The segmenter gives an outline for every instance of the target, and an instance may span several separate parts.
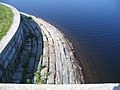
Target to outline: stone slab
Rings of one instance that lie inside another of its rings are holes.
[[[27,84],[0,84],[0,90],[120,90],[120,84],[118,83],[113,84],[115,83],[108,83],[110,84],[106,83],[104,84],[80,84],[72,85],[74,84],[64,85],[41,85]]]

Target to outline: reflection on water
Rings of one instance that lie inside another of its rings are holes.
[[[76,41],[81,50],[82,53],[85,58],[82,62],[82,64],[84,63],[83,67],[87,75],[91,76],[87,78],[89,78],[90,82],[120,82],[120,74],[119,70],[120,66],[119,67],[120,61],[120,11],[120,1],[118,0],[2,0],[0,1],[5,2],[14,6],[19,10],[28,13],[32,14],[36,16],[44,18],[49,21],[53,22],[65,32],[67,32],[71,35],[72,39]],[[84,65],[86,61],[87,65]]]

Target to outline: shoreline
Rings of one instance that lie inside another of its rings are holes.
[[[78,81],[76,83],[84,83],[83,75],[81,74],[82,72],[81,71],[82,68],[77,64],[77,60],[76,61],[74,55],[71,55],[73,59],[73,61],[72,61],[77,68],[76,68],[76,71],[75,71],[77,76],[76,76],[77,78],[76,79],[78,79]],[[65,39],[66,42],[66,44],[69,44],[67,45],[71,51],[70,52],[74,54],[74,49],[71,42],[65,36],[62,32],[60,32],[55,26],[43,20],[42,18],[43,21],[51,25],[52,26],[57,30],[58,33],[61,34],[61,36],[63,36],[63,39]],[[81,79],[81,82],[79,81]],[[77,72],[79,72],[77,73]],[[79,70],[78,69],[79,69]],[[79,74],[80,74],[80,75]],[[79,78],[79,79],[78,79]]]
[[[74,53],[75,47],[74,49],[72,44],[65,35],[66,34],[64,34],[60,31],[53,25],[51,23],[47,22],[40,18],[37,18],[33,16],[28,14],[22,13],[22,14],[32,17],[32,18],[40,27],[42,32],[43,38],[43,60],[41,60],[41,62],[42,64],[48,66],[43,70],[41,71],[43,72],[41,72],[43,76],[46,71],[47,70],[51,72],[51,75],[49,76],[48,77],[47,83],[50,84],[48,83],[63,84],[70,84],[68,83],[74,84],[78,84],[82,83],[82,84],[86,83],[84,81],[83,72],[82,74],[82,69],[79,64],[75,57],[75,51]],[[50,56],[45,57],[46,53],[50,53],[48,54],[46,54]],[[63,56],[60,57],[58,56],[59,54]],[[48,39],[48,44],[46,44],[46,43]],[[45,59],[49,62],[44,61]],[[57,60],[59,59],[61,60],[57,61],[55,60]],[[49,49],[48,50],[48,51],[45,50]],[[58,43],[58,48],[57,46]],[[62,59],[59,58],[64,58]],[[56,59],[54,59],[55,57]],[[56,39],[57,38],[59,39]],[[62,49],[59,49],[60,48]],[[48,52],[49,51],[51,52]],[[61,52],[58,52],[59,51]],[[56,71],[53,71],[54,70]]]
[[[70,36],[69,33],[65,32],[66,37],[68,38],[73,45],[73,46],[75,50],[75,55],[77,60],[79,64],[82,68],[82,72],[84,77],[84,82],[85,84],[89,84],[93,82],[90,81],[94,79],[93,78],[90,72],[91,70],[89,68],[88,62],[85,60],[87,59],[85,53],[84,55],[84,50],[81,48],[77,42],[78,41],[74,41],[76,40]]]
[[[84,78],[84,84],[89,84],[90,82],[89,78],[90,78],[85,69],[84,69],[86,66],[87,65],[83,65],[87,63],[86,60],[85,56],[82,51],[80,46],[78,44],[76,40],[75,42],[75,39],[71,37],[71,35],[66,31],[64,31],[64,28],[58,27],[57,24],[51,21],[49,21],[50,24],[55,26],[56,28],[60,29],[59,32],[63,34],[65,38],[69,40],[69,41],[72,45],[72,46],[74,49],[74,55],[76,59],[77,64],[82,68],[82,70],[81,68],[82,74]],[[46,19],[43,20],[48,21]],[[89,68],[88,65],[87,67]]]
[[[69,33],[70,32],[65,31],[64,28],[58,27],[57,24],[54,23],[55,22],[49,21],[49,22],[53,24],[51,25],[53,25],[61,30],[59,30],[65,37],[66,38],[70,41],[71,44],[72,42],[72,47],[73,45],[75,53],[75,57],[77,61],[77,62],[82,69],[82,71],[81,69],[84,79],[84,84],[87,84],[94,83],[94,76],[93,78],[91,71],[90,73],[91,70],[89,66],[89,63],[87,61],[87,57],[86,59],[87,55],[86,56],[85,52],[81,46],[79,46],[79,45],[75,38],[72,37]]]

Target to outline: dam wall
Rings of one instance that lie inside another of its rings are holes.
[[[40,63],[40,58],[42,51],[42,35],[39,26],[30,18],[20,14],[18,10],[11,6],[3,3],[0,3],[8,7],[12,10],[14,17],[13,22],[10,28],[7,33],[2,39],[0,42],[0,82],[3,83],[30,83],[28,82],[34,83],[34,74],[38,67],[39,61]],[[32,25],[31,23],[32,21]]]
[[[4,36],[0,42],[0,82],[3,83],[19,83],[17,84],[23,83],[28,84],[79,84],[84,83],[84,80],[82,72],[82,67],[78,64],[76,59],[74,55],[74,48],[72,44],[65,36],[62,32],[61,32],[53,25],[40,18],[38,18],[32,15],[27,14],[20,12],[17,11],[14,7],[4,4],[5,5],[9,7],[13,11],[14,17],[13,22],[9,30],[5,36]]]

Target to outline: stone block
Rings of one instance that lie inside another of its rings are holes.
[[[25,56],[27,55],[21,55],[20,57],[20,61],[18,62],[23,63],[25,63],[25,58],[26,60]]]
[[[13,80],[13,83],[18,84],[20,84],[21,80]]]
[[[12,41],[11,46],[14,47],[15,43],[15,41]]]
[[[31,51],[31,45],[26,45],[25,47],[24,45],[24,50],[29,51]]]
[[[9,72],[6,68],[4,75],[6,76],[6,82],[10,82],[11,77],[10,76]]]
[[[2,66],[3,63],[2,58],[0,58],[0,63]]]
[[[40,33],[41,32],[37,29],[35,29],[35,33],[38,37]]]
[[[5,72],[2,76],[2,81],[5,83],[7,79],[6,76]]]
[[[11,52],[12,48],[10,45],[7,50],[9,52]]]
[[[22,40],[20,34],[17,41],[18,45],[21,40]]]
[[[3,73],[0,69],[0,78],[3,74]]]
[[[28,73],[32,73],[33,72],[33,68],[35,59],[33,58],[32,57],[29,61],[27,71]]]
[[[17,42],[16,41],[14,47],[14,48],[19,49],[17,48],[18,46]]]
[[[3,62],[5,61],[10,52],[8,51],[6,51],[2,57],[3,58],[1,58]]]
[[[37,51],[37,47],[35,48],[36,47],[32,48],[32,53],[36,55]]]
[[[13,56],[15,53],[16,49],[14,48],[13,47],[11,52],[10,52],[8,57],[7,58],[9,62],[11,61]]]
[[[9,66],[10,66],[10,72],[13,74],[15,72],[15,68],[16,70],[15,64],[11,64],[11,62]]]
[[[19,62],[19,59],[16,59],[15,62],[14,66],[15,65],[16,67]]]
[[[15,64],[15,58],[14,58],[10,60],[10,64],[13,65]],[[13,58],[15,56],[14,54]]]
[[[23,64],[21,62],[20,65],[19,63],[16,71],[19,72],[23,72]]]
[[[13,75],[12,70],[11,68],[8,68],[8,73],[10,78],[12,78]],[[9,64],[8,67],[10,66]]]
[[[20,28],[20,32],[22,36],[23,34],[23,29],[21,24],[20,22],[21,27]]]
[[[34,72],[37,70],[40,60],[35,60],[34,68]]]
[[[6,69],[9,63],[9,62],[10,61],[6,60],[3,65],[4,69]]]
[[[23,72],[15,72],[13,76],[13,80],[21,80],[22,78],[22,76]]]
[[[31,38],[27,38],[25,41],[26,46],[27,44],[30,45],[31,45]]]
[[[42,43],[37,45],[38,50],[41,50],[42,52],[43,46],[42,48]]]
[[[20,42],[19,43],[20,48],[22,45],[22,41],[23,43],[22,38]]]
[[[17,42],[19,35],[18,30],[15,35],[15,42]]]
[[[43,43],[41,39],[40,41],[39,38],[37,42],[38,44],[38,45],[42,46]]]

